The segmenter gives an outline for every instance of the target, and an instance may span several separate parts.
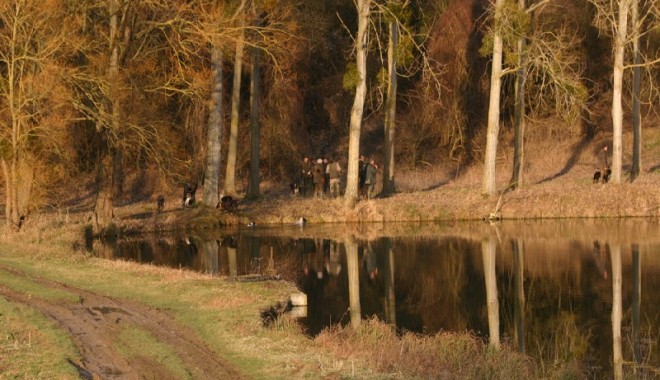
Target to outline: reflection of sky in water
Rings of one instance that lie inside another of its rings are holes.
[[[351,323],[351,294],[358,298],[352,303],[363,318],[375,316],[404,330],[425,333],[444,331],[472,331],[487,340],[491,331],[499,330],[499,342],[547,360],[575,358],[596,373],[612,374],[613,338],[612,314],[614,283],[620,280],[622,355],[625,361],[632,362],[639,356],[657,368],[659,361],[658,334],[660,307],[660,236],[657,223],[639,220],[579,225],[575,222],[512,223],[496,228],[481,224],[468,224],[429,232],[388,234],[369,231],[362,233],[353,226],[354,238],[344,232],[333,237],[333,229],[273,229],[257,231],[219,231],[205,235],[161,236],[121,241],[97,250],[97,255],[178,268],[184,267],[218,276],[268,275],[276,273],[296,282],[308,296],[307,316],[300,319],[309,334],[313,336],[332,323]],[[640,283],[641,295],[635,291],[635,283]]]

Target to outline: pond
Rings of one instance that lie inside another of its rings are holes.
[[[179,268],[184,267],[212,275],[238,279],[281,278],[294,281],[307,296],[307,306],[300,314],[300,322],[311,337],[332,324],[358,324],[362,319],[375,317],[395,325],[398,330],[429,334],[444,331],[471,332],[494,345],[506,345],[551,364],[577,359],[586,370],[598,377],[610,378],[619,366],[612,365],[615,357],[621,357],[626,366],[636,362],[657,372],[660,362],[658,342],[660,323],[660,221],[645,219],[598,219],[483,223],[452,223],[378,224],[236,228],[219,230],[133,237],[97,244],[95,251],[97,256]]]

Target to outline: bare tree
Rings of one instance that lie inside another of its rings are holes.
[[[0,158],[5,185],[5,219],[8,227],[17,228],[28,213],[33,200],[34,185],[39,181],[35,172],[41,164],[43,151],[58,152],[64,131],[61,117],[66,117],[67,93],[60,80],[65,76],[65,70],[58,60],[64,54],[67,37],[66,31],[60,27],[62,20],[69,20],[64,2],[54,1],[47,4],[24,0],[7,0],[0,3]],[[48,173],[40,172],[39,177],[44,178]]]
[[[657,51],[651,51],[655,56],[643,57],[639,44],[640,39],[657,29],[657,20],[660,15],[660,11],[657,2],[653,1],[619,0],[615,1],[595,0],[589,0],[596,10],[596,16],[594,23],[601,32],[612,34],[613,44],[613,67],[612,118],[613,130],[612,175],[610,181],[614,183],[620,183],[622,179],[622,160],[623,156],[622,141],[623,119],[624,114],[622,100],[624,87],[624,71],[628,68],[638,69],[645,68],[651,70],[660,63],[660,59],[657,55]],[[640,80],[641,72],[633,73],[633,124],[634,130],[632,179],[634,179],[641,169],[641,116],[639,107],[640,103]],[[626,65],[625,47],[632,42],[633,58],[633,65]],[[628,34],[629,24],[629,13],[632,13],[631,32]],[[657,94],[651,91],[650,102],[654,101]],[[655,77],[651,72],[650,77]]]
[[[351,205],[356,203],[358,195],[358,163],[360,143],[360,136],[363,112],[366,95],[366,85],[367,67],[366,63],[368,28],[371,0],[357,0],[356,4],[358,17],[358,25],[357,34],[355,39],[356,59],[356,64],[358,79],[353,106],[351,112],[350,120],[349,141],[347,173],[347,183],[345,195],[346,201]]]
[[[218,42],[212,49],[212,59],[214,68],[213,83],[208,121],[208,131],[206,169],[204,184],[203,203],[208,206],[213,207],[218,204],[221,151],[221,142],[223,118],[222,111],[223,80],[222,69],[222,52]]]
[[[383,181],[383,192],[385,195],[394,193],[396,189],[394,177],[394,168],[395,164],[394,155],[394,143],[396,115],[397,79],[397,66],[396,57],[399,35],[399,28],[397,19],[389,20],[389,33],[387,53],[387,69],[388,73],[387,94],[385,109],[384,132],[384,158]]]
[[[500,101],[500,97],[502,78],[502,69],[503,41],[499,29],[500,15],[503,9],[504,0],[496,0],[494,12],[494,21],[495,25],[493,37],[493,50],[491,72],[490,95],[488,117],[486,149],[483,174],[482,191],[485,194],[495,194],[496,190],[496,180],[495,173],[497,149],[499,135]]]
[[[229,137],[224,188],[224,192],[229,195],[236,196],[236,190],[235,179],[236,173],[237,150],[238,138],[238,130],[240,115],[241,75],[242,77],[243,54],[245,39],[245,33],[243,28],[244,18],[241,11],[241,29],[236,44],[235,51],[233,77],[230,130]]]
[[[260,195],[260,118],[259,107],[261,76],[260,69],[261,61],[260,63],[261,49],[253,46],[251,55],[252,60],[250,95],[250,159],[248,193],[245,195],[250,198],[258,198]]]

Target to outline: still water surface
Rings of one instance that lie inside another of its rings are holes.
[[[627,367],[636,362],[658,372],[660,364],[660,222],[655,219],[506,222],[494,226],[482,223],[442,224],[395,224],[261,228],[241,228],[136,237],[96,244],[95,252],[98,256],[179,268],[184,267],[216,276],[277,275],[294,281],[308,297],[308,305],[300,321],[310,336],[333,324],[347,324],[374,317],[396,325],[399,330],[430,334],[442,331],[470,331],[495,345],[505,344],[551,364],[575,359],[592,374],[609,379],[617,368],[613,363],[620,354]],[[621,340],[615,339],[620,330]]]

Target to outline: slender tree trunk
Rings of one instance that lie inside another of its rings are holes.
[[[98,232],[112,222],[113,215],[114,171],[114,150],[111,146],[108,135],[108,127],[103,125],[97,125],[98,149],[99,153],[97,173],[97,196],[94,213],[94,230]],[[109,113],[112,119],[110,120],[111,128],[117,128],[120,122],[119,108],[120,104],[118,99],[119,95],[118,73],[119,71],[118,21],[119,5],[118,0],[110,0],[110,60],[107,74],[110,85],[109,100],[111,109]]]
[[[523,184],[524,150],[524,137],[525,97],[525,86],[527,71],[526,39],[521,37],[518,41],[518,63],[519,67],[517,72],[515,86],[514,126],[514,134],[515,132],[514,145],[513,171],[510,186],[514,189]],[[523,12],[526,8],[525,0],[519,0],[519,7]]]
[[[491,73],[490,95],[488,117],[486,149],[483,176],[482,193],[491,195],[496,193],[496,161],[499,131],[501,79],[502,69],[503,42],[499,33],[495,32],[493,44],[493,55]],[[496,0],[495,7],[495,23],[498,24],[500,19],[500,13],[504,4],[504,0]]]
[[[487,309],[489,329],[489,344],[498,350],[500,346],[499,315],[499,308],[497,284],[496,273],[496,241],[490,236],[482,241],[482,251],[487,299]]]
[[[612,172],[610,182],[617,184],[621,183],[622,169],[622,127],[623,121],[622,98],[622,89],[624,66],[625,42],[626,41],[628,12],[630,4],[630,0],[620,0],[618,22],[614,39],[614,57],[613,80],[613,96],[612,111],[613,133]]]
[[[215,207],[218,203],[221,151],[222,117],[222,94],[223,90],[222,83],[223,78],[222,71],[222,52],[219,46],[214,46],[212,54],[214,69],[213,88],[208,123],[208,135],[207,150],[206,169],[204,181],[204,186],[203,201],[206,206]]]
[[[621,380],[623,377],[623,368],[622,345],[621,335],[622,313],[622,278],[621,255],[621,245],[613,245],[611,249],[612,275],[612,316],[613,356],[614,380]]]
[[[234,65],[233,80],[230,130],[224,188],[225,194],[235,196],[236,192],[235,178],[236,174],[237,148],[238,129],[240,114],[240,99],[241,81],[243,60],[244,40],[244,33],[242,30],[236,43],[236,48]]]
[[[259,48],[252,48],[252,55],[251,85],[250,90],[250,138],[251,142],[250,157],[249,181],[247,198],[258,198],[260,195],[260,161],[260,119],[259,108],[260,86],[260,58],[261,52]]]
[[[633,142],[632,157],[631,180],[633,180],[641,173],[641,116],[640,109],[641,69],[641,56],[639,46],[639,35],[641,28],[639,24],[639,0],[633,0],[632,5],[633,44],[633,58],[634,62],[633,75],[633,101],[632,105],[633,129]]]
[[[345,199],[349,205],[353,205],[357,202],[358,192],[358,162],[359,156],[361,127],[364,105],[366,94],[366,82],[367,70],[366,63],[368,26],[371,0],[357,0],[358,22],[358,27],[356,41],[356,61],[359,80],[356,90],[355,97],[351,112],[350,123],[347,174],[347,185],[345,193]]]
[[[397,79],[397,75],[396,54],[398,42],[398,24],[393,20],[389,25],[388,60],[388,91],[386,103],[384,127],[385,127],[384,150],[383,194],[388,195],[396,192],[396,188],[394,178],[394,145],[396,113]]]
[[[12,216],[13,192],[13,188],[11,179],[12,177],[9,170],[6,159],[3,158],[1,162],[2,164],[3,175],[5,179],[5,210],[6,226],[10,229],[12,226]]]

